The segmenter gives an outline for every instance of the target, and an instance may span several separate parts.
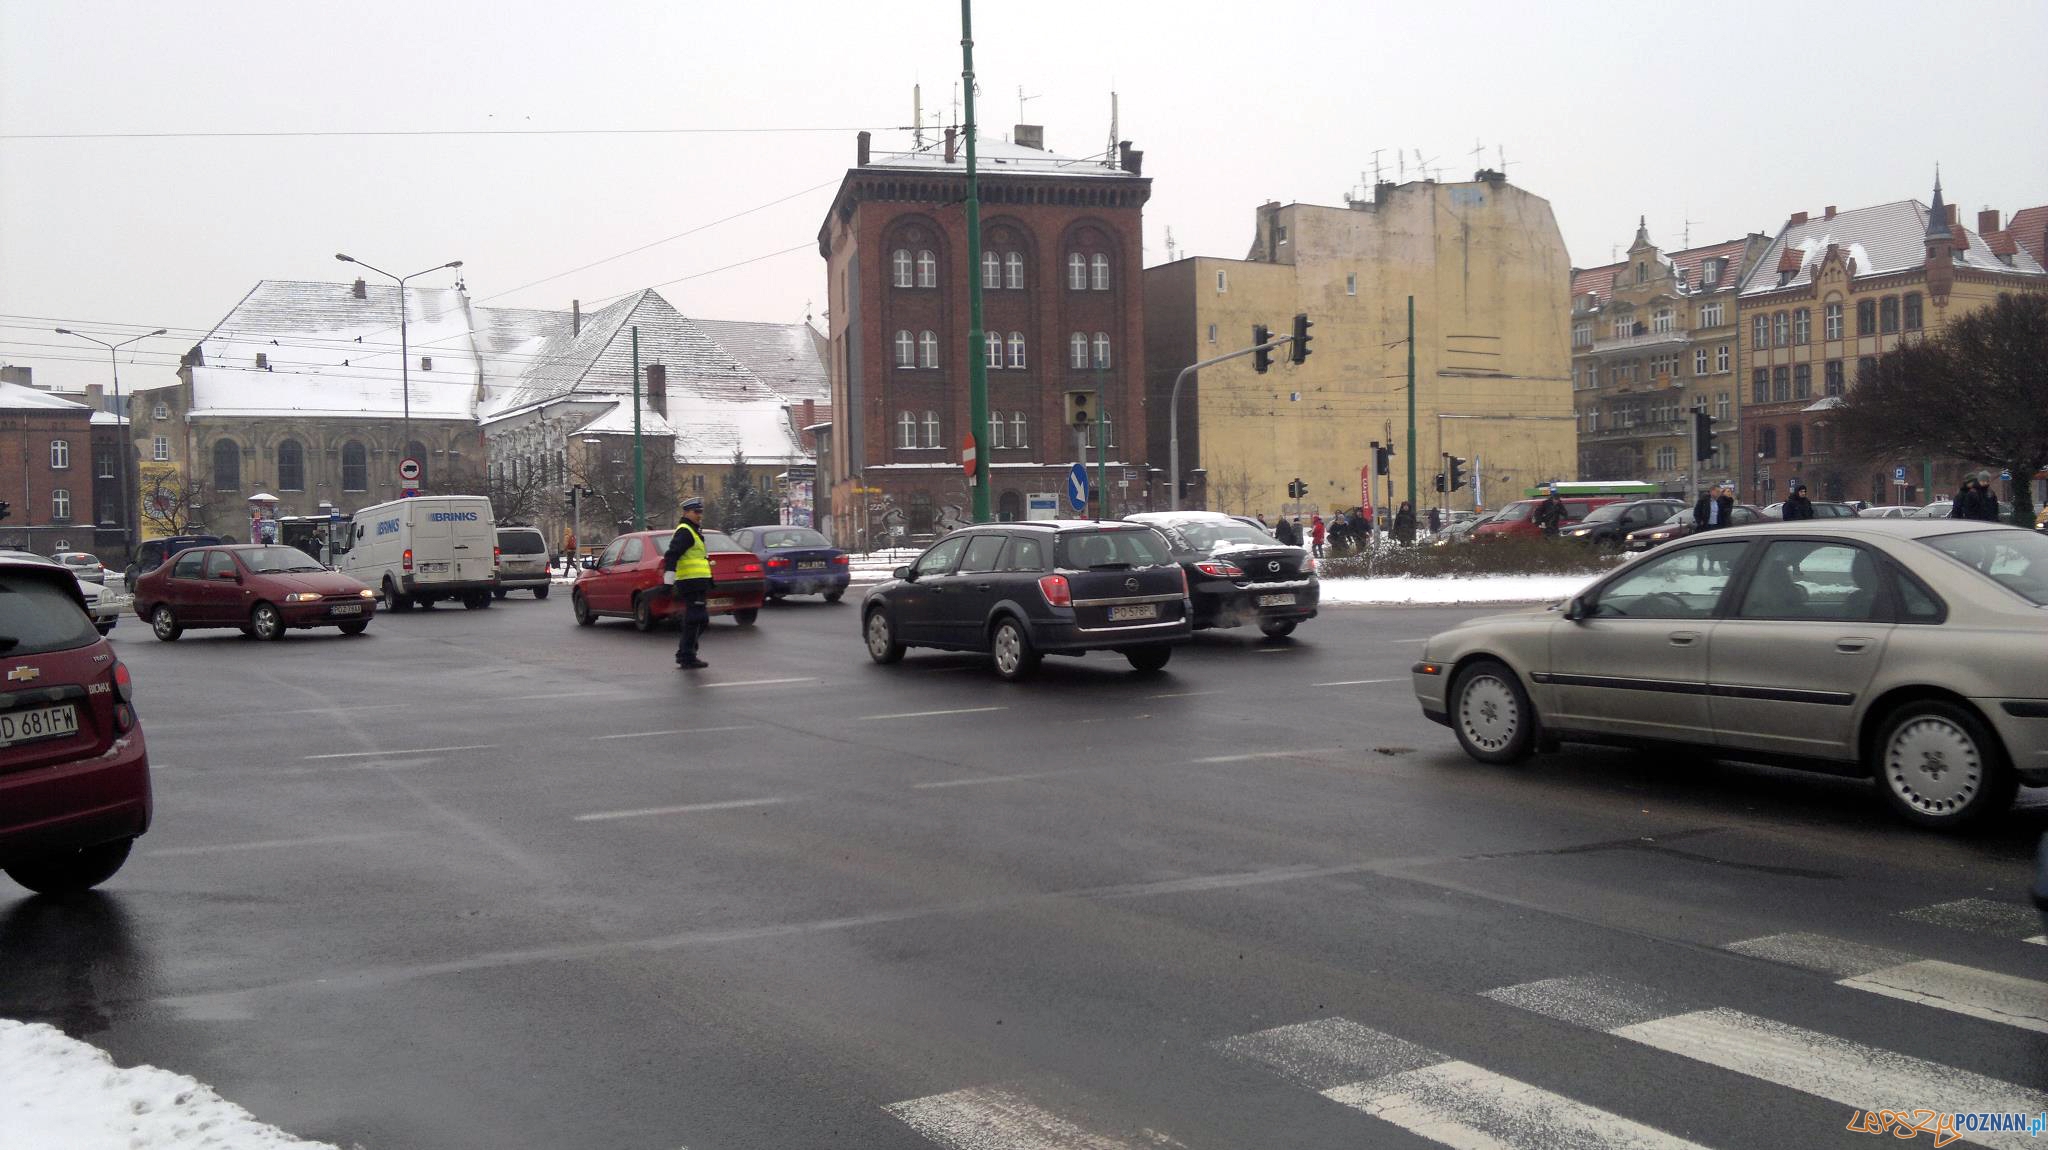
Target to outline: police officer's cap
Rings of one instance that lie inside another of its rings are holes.
[[[692,510],[702,510],[704,506],[703,500],[699,497],[693,497],[684,500],[681,504],[681,510],[687,511]]]

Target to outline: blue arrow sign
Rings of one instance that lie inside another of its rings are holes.
[[[1077,512],[1086,511],[1089,494],[1089,479],[1086,465],[1082,463],[1075,463],[1070,473],[1067,485],[1067,498],[1072,509]]]

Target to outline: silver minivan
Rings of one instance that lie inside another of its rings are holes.
[[[499,550],[498,584],[493,594],[503,599],[509,591],[521,589],[531,590],[537,599],[545,599],[549,593],[552,561],[545,538],[536,527],[499,527],[497,531],[497,546]]]

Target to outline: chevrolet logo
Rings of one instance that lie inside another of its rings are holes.
[[[11,682],[28,682],[39,678],[41,673],[39,669],[28,665],[22,665],[9,670],[6,675],[6,681]]]

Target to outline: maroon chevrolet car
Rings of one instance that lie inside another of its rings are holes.
[[[188,628],[233,627],[263,640],[280,640],[288,629],[334,626],[347,636],[363,633],[375,611],[376,592],[351,577],[330,570],[296,548],[274,545],[230,545],[191,548],[141,577],[133,591],[135,612],[150,625],[159,641],[174,641]]]

